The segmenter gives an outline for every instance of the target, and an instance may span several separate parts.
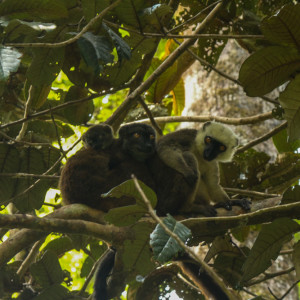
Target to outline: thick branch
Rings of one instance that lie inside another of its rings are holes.
[[[38,218],[34,219],[32,218],[27,220],[20,218],[20,222],[23,222],[23,225],[29,228],[36,228],[40,222],[44,222],[46,232],[27,229],[23,229],[16,233],[14,236],[10,237],[0,245],[0,266],[7,262],[23,249],[26,248],[45,236],[50,232],[48,231],[56,230],[59,232],[65,232],[63,228],[59,228],[54,224],[52,228],[52,224],[57,222],[57,219],[77,219],[75,223],[69,221],[69,228],[72,233],[85,234],[90,234],[96,237],[102,238],[117,244],[125,239],[125,234],[130,235],[130,230],[128,230],[126,234],[126,228],[117,228],[110,230],[110,226],[99,225],[99,223],[105,224],[103,216],[105,216],[103,212],[96,210],[80,204],[72,204],[74,205],[65,206],[48,215],[46,221]],[[1,223],[4,227],[19,228],[23,226],[14,223],[17,219],[10,219],[11,224],[7,224],[2,217],[6,215],[1,215]],[[80,220],[88,220],[87,227],[84,221],[77,221]],[[50,223],[48,219],[53,219]],[[49,225],[45,225],[47,221]],[[92,232],[89,231],[90,227]],[[64,223],[58,223],[62,225]],[[103,230],[103,236],[101,235]],[[82,231],[82,229],[87,231]],[[64,221],[66,220],[59,220]]]
[[[193,231],[193,235],[195,239],[200,239],[205,236],[220,233],[220,234],[228,229],[233,228],[240,226],[252,225],[265,223],[273,221],[278,218],[286,217],[293,218],[299,218],[300,212],[300,202],[290,204],[282,205],[278,205],[282,197],[276,197],[259,201],[255,201],[252,205],[252,210],[255,209],[255,211],[248,213],[241,214],[237,216],[208,217],[194,218],[190,218],[182,221],[182,223],[188,227]],[[269,207],[272,205],[274,207]]]

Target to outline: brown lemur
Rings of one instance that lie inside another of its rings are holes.
[[[156,190],[158,199],[158,203],[156,208],[158,215],[163,215],[167,213],[189,212],[198,213],[208,216],[213,216],[217,214],[215,208],[222,207],[230,210],[234,204],[240,206],[246,211],[250,210],[250,201],[245,199],[235,200],[231,200],[219,183],[219,162],[230,162],[238,145],[238,140],[236,136],[230,128],[222,124],[215,122],[206,122],[200,130],[192,129],[182,129],[168,134],[162,137],[158,142],[156,147],[158,156],[151,160],[149,165],[153,174],[156,174]],[[210,205],[211,202],[216,203],[215,206]]]
[[[107,191],[127,180],[131,179],[131,175],[133,174],[151,188],[154,188],[154,182],[150,173],[145,165],[145,161],[155,154],[155,132],[151,126],[144,124],[136,124],[124,125],[119,131],[119,138],[114,138],[111,127],[106,124],[100,124],[92,127],[84,134],[82,138],[85,148],[79,151],[68,160],[62,171],[59,184],[61,191],[64,204],[81,203],[106,212],[110,209],[116,207],[123,206],[135,203],[134,199],[124,197],[120,198],[106,198],[100,196]]]

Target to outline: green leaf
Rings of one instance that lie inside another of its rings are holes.
[[[60,151],[57,149],[45,147],[39,149],[31,147],[20,149],[8,144],[0,144],[0,163],[2,166],[2,172],[7,173],[15,173],[42,174],[46,171],[57,161],[60,156]],[[41,207],[43,203],[46,191],[50,188],[55,180],[40,180],[35,186],[26,193],[14,199],[14,203],[21,212],[27,212]],[[2,202],[6,204],[7,200],[20,194],[36,182],[37,178],[21,177],[22,178],[14,177],[6,177],[0,176],[0,203]],[[60,166],[58,164],[52,173],[57,172]]]
[[[219,254],[224,253],[228,253],[238,255],[240,255],[240,252],[238,248],[232,245],[230,237],[227,235],[225,236],[219,236],[215,238],[209,250],[206,255],[205,260],[207,263],[214,257]]]
[[[142,10],[138,14],[141,20],[142,24],[149,26],[149,24],[150,24],[156,28],[161,28],[162,25],[167,23],[171,17],[173,13],[172,8],[169,6],[165,4],[156,4],[151,7],[148,7]]]
[[[286,204],[298,202],[300,198],[300,187],[298,184],[297,186],[293,186],[288,188],[283,194],[281,202],[281,204]]]
[[[16,72],[20,64],[20,58],[22,54],[16,50],[9,47],[4,47],[0,46],[0,81],[4,81],[9,77],[12,72]]]
[[[33,50],[33,59],[31,64],[27,71],[26,75],[27,75],[29,82],[33,85],[50,85],[54,81],[61,69],[64,57],[64,48],[60,47],[61,48],[39,48]]]
[[[53,284],[55,285],[50,286],[43,290],[37,295],[39,296],[34,297],[33,300],[61,300],[70,299],[70,293],[68,289],[58,284]]]
[[[37,85],[32,85],[30,91],[32,99],[31,102],[31,108],[33,109],[37,109],[44,105],[46,101],[48,96],[51,89],[51,85],[43,85],[35,86]]]
[[[144,207],[140,205],[128,205],[130,206],[125,206],[116,208],[109,210],[109,212],[104,217],[106,221],[116,226],[128,226],[135,223],[143,216],[144,216],[147,211],[148,210]]]
[[[64,115],[68,122],[72,124],[73,125],[79,125],[87,123],[90,119],[94,110],[94,106],[92,101],[86,101],[76,104],[75,104],[64,109]],[[68,91],[65,98],[65,103],[70,102],[84,98],[88,97],[88,90],[85,88],[83,88],[75,86],[71,86]]]
[[[40,285],[43,287],[48,287],[54,284],[58,284],[62,283],[63,279],[63,273],[57,257],[54,253],[48,250],[45,253],[41,259],[35,263],[31,265],[30,270],[31,273],[34,278],[38,283]]]
[[[235,252],[229,253],[222,253],[217,256],[213,265],[214,269],[216,269],[218,274],[220,274],[226,283],[234,287],[238,286],[242,276],[242,267],[245,261],[246,257],[242,255],[241,256],[241,252],[237,253],[235,250]],[[248,253],[250,249],[244,248],[242,249],[243,253]]]
[[[272,46],[260,50],[256,52],[248,58],[246,59],[241,68],[239,74],[239,80],[248,96],[261,96],[268,93],[288,80],[294,73],[300,69],[300,55],[297,49],[280,46]]]
[[[279,100],[284,110],[284,115],[288,123],[288,134],[291,142],[296,141],[294,140],[300,139],[300,75],[297,75],[288,85],[284,91],[280,93]]]
[[[48,250],[49,250],[54,253],[55,253],[56,256],[60,256],[74,248],[72,241],[69,237],[65,236],[61,236],[63,237],[60,237],[50,241],[43,249],[44,253],[45,252]]]
[[[139,21],[137,18],[137,12],[141,10],[141,9],[145,7],[146,3],[144,0],[123,0],[114,10],[117,17],[121,22],[122,23],[126,24],[131,25],[136,28],[139,28]]]
[[[173,111],[175,115],[179,115],[180,116],[185,106],[185,88],[183,79],[180,79],[176,86],[174,87],[173,92]]]
[[[131,58],[131,50],[129,45],[119,36],[105,24],[103,22],[102,26],[106,31],[109,35],[114,45],[115,45],[118,56],[119,61],[122,62],[123,57],[124,58],[128,60]]]
[[[171,237],[167,234],[160,224],[158,224],[155,229],[150,236],[150,244],[153,250],[154,257],[158,262],[164,263],[168,261],[172,258],[179,252],[183,251],[180,245]],[[172,216],[168,214],[166,218],[164,218],[163,223],[174,233],[185,243],[191,236],[191,231],[187,227],[180,223],[175,220]]]
[[[126,239],[124,245],[124,251],[122,255],[122,259],[124,263],[124,265],[127,270],[131,270],[130,278],[135,279],[136,274],[137,275],[145,276],[155,267],[154,263],[151,259],[152,254],[149,245],[149,235],[153,229],[153,225],[146,222],[140,222],[132,226],[132,230],[134,235],[134,240]],[[127,278],[128,281],[131,280]]]
[[[136,200],[138,205],[145,208],[145,211],[147,211],[146,205],[144,202],[142,197],[136,188],[134,181],[130,179],[115,187],[108,192],[104,194],[102,194],[102,197],[112,197],[119,198],[124,196],[128,197],[132,197]],[[152,189],[139,180],[138,181],[140,186],[145,194],[145,195],[150,202],[152,206],[152,207],[156,207],[157,199],[156,195]]]
[[[2,1],[0,5],[0,16],[11,16],[12,18],[29,19],[35,18],[42,19],[55,19],[64,18],[68,16],[68,12],[65,5],[65,1],[55,0],[38,0],[40,1],[34,0],[11,0],[7,1]]]
[[[15,19],[14,19],[10,21],[5,29],[5,32],[7,41],[15,41],[20,42],[20,38],[24,42],[32,42],[33,39],[39,35],[44,35],[46,31],[47,32],[51,32],[55,29],[56,25],[51,23],[33,22],[29,22],[21,20]]]
[[[294,221],[290,219],[286,218],[282,218],[274,221],[271,224],[263,225],[261,230],[257,238],[243,267],[243,273],[242,281],[246,282],[256,276],[265,271],[272,264],[272,260],[276,259],[284,243],[288,242],[293,236],[293,234],[300,230],[300,226]]]
[[[283,45],[291,46],[300,50],[300,24],[298,21],[300,18],[300,4],[288,4],[281,9],[279,13],[274,16],[267,18],[262,21],[261,29],[266,39],[270,40],[271,42]]]
[[[88,67],[91,67],[94,71],[95,75],[99,74],[102,68],[103,67],[99,64],[99,60],[105,63],[112,63],[115,57],[111,54],[112,48],[110,43],[106,37],[94,35],[93,33],[87,31],[77,42],[81,54],[84,60]]]
[[[288,140],[288,136],[286,128],[272,137],[273,141],[274,144],[279,153],[289,152],[293,152],[300,148],[300,140],[296,140],[295,142],[289,142]]]

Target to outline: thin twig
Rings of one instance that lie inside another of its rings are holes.
[[[237,149],[236,153],[241,153],[256,145],[261,143],[267,140],[279,132],[287,127],[287,120],[280,125],[275,128],[266,134],[256,139],[241,147]]]
[[[201,122],[214,121],[230,125],[246,125],[253,124],[274,118],[273,117],[271,110],[270,112],[248,117],[234,118],[210,115],[198,116],[178,116],[158,117],[154,117],[155,121],[159,124],[177,122]],[[149,119],[144,119],[133,122],[127,124],[136,123],[149,123]]]
[[[60,151],[65,159],[67,159],[66,154],[62,146],[60,137],[59,135],[57,126],[52,112],[52,107],[50,107],[50,113],[53,124],[55,129],[57,140],[60,150]]]
[[[44,175],[38,174],[20,173],[0,173],[0,177],[5,177],[22,178],[33,178],[44,179],[48,179],[52,180],[55,179],[59,179],[60,176],[52,175]]]
[[[89,21],[89,23],[75,36],[65,41],[56,43],[8,43],[4,44],[7,46],[16,47],[23,47],[21,48],[29,47],[33,48],[34,47],[39,47],[39,48],[43,47],[56,48],[66,46],[76,41],[86,33],[90,28],[94,26],[97,21],[104,17],[108,12],[109,11],[117,6],[122,0],[117,0],[109,6],[102,10],[103,11]]]
[[[224,188],[225,191],[229,193],[231,193],[243,195],[258,197],[267,198],[277,197],[281,195],[278,194],[274,194],[264,193],[256,191],[251,191],[239,189],[233,188]]]
[[[147,207],[148,211],[151,216],[164,230],[164,231],[178,243],[182,249],[184,249],[187,254],[197,262],[198,262],[203,269],[207,272],[209,276],[211,276],[229,298],[229,299],[233,299],[231,293],[229,293],[227,288],[224,283],[223,283],[215,272],[195,253],[192,249],[185,245],[185,243],[175,234],[170,230],[156,214],[153,209],[150,202],[147,198],[140,186],[138,181],[136,177],[133,174],[132,176],[135,186],[142,198]]]
[[[273,278],[284,275],[288,274],[295,270],[295,267],[292,267],[286,270],[281,271],[274,273],[268,274],[270,273],[264,273],[265,275],[264,274],[263,278],[255,280],[248,282],[245,286],[247,287],[252,286]]]
[[[155,129],[160,137],[161,136],[163,135],[163,134],[161,129],[156,122],[151,112],[146,104],[143,100],[141,96],[137,97],[138,101],[141,105],[145,111],[152,125]]]
[[[44,242],[45,240],[45,238],[43,238],[35,243],[31,249],[25,260],[23,261],[21,265],[17,271],[17,275],[18,275],[21,280],[29,267],[34,261],[39,251],[39,249]]]
[[[0,135],[2,135],[5,139],[9,139],[8,140],[13,142],[13,143],[26,145],[29,146],[38,147],[42,146],[42,147],[46,146],[51,148],[56,149],[54,146],[49,143],[35,143],[24,141],[18,141],[15,139],[9,136],[5,133],[1,131],[0,130]]]
[[[24,119],[26,119],[29,113],[31,102],[33,97],[32,92],[32,84],[29,89],[28,96],[28,98],[25,105],[24,114]],[[28,125],[27,121],[26,123],[25,121],[22,125],[21,129],[17,137],[16,136],[16,141],[21,141],[24,137],[25,136]]]

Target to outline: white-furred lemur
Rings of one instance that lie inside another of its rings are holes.
[[[230,128],[222,124],[215,122],[206,122],[200,130],[190,129],[183,129],[167,134],[160,139],[157,144],[157,152],[159,159],[156,156],[150,166],[152,173],[156,173],[156,186],[158,201],[156,209],[159,216],[168,213],[189,212],[198,213],[208,216],[216,216],[216,207],[223,207],[230,210],[234,204],[240,206],[246,211],[250,210],[250,203],[247,199],[231,200],[219,183],[219,169],[218,162],[226,162],[231,161],[234,153],[238,145],[238,140],[236,136]],[[216,203],[215,206],[210,205],[211,202]],[[160,166],[160,172],[155,171]],[[163,166],[162,162],[167,165]]]

